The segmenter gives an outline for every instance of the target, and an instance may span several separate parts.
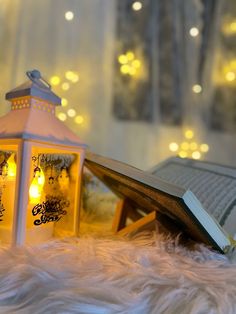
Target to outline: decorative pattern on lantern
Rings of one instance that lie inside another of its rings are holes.
[[[80,190],[83,163],[86,146],[80,139],[55,116],[55,107],[61,104],[61,99],[51,91],[51,86],[41,76],[39,70],[27,71],[27,75],[30,80],[6,94],[6,99],[11,101],[11,111],[5,116],[0,118],[0,242],[13,244],[36,243],[55,237],[76,236],[78,232],[79,222]]]

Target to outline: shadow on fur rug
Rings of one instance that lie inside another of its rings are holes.
[[[195,251],[187,250],[175,241],[163,238],[154,233],[150,235],[143,235],[132,239],[83,237],[76,239],[68,239],[61,241],[53,241],[33,248],[1,249],[0,256],[0,313],[16,313],[20,314],[35,313],[124,313],[130,314],[169,313],[202,313],[236,313],[236,267],[234,262],[230,261],[224,256],[213,252],[202,246],[197,246]]]

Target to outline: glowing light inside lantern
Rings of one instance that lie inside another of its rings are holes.
[[[136,1],[132,4],[132,8],[134,11],[138,11],[142,9],[142,3],[140,1]]]
[[[199,35],[199,29],[197,27],[193,27],[189,30],[189,34],[193,37],[195,37]]]
[[[199,94],[197,93],[201,93],[202,89],[201,85],[197,84],[195,84],[194,86],[193,84],[192,90],[193,92]]]
[[[30,187],[29,191],[30,203],[35,203],[39,202],[42,194],[42,190],[45,182],[45,177],[43,171],[39,168],[37,168],[34,172],[34,176],[31,184]]]
[[[13,178],[16,176],[16,165],[14,157],[15,157],[15,154],[14,153],[12,154],[11,155],[7,161],[8,165],[8,177]]]
[[[68,22],[69,21],[73,20],[74,16],[74,13],[71,11],[67,11],[65,14],[65,18]]]

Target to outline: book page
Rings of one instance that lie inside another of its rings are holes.
[[[213,216],[226,231],[232,235],[236,232],[236,169],[213,164],[212,163],[176,158],[172,158],[161,164],[151,171],[155,175],[164,180],[179,186],[183,188],[191,190],[199,200],[207,212]]]

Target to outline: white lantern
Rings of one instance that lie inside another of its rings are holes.
[[[74,133],[55,117],[55,107],[61,104],[61,99],[52,92],[50,86],[41,76],[39,71],[35,70],[26,73],[30,80],[7,93],[5,98],[11,102],[11,111],[0,119],[0,242],[4,243],[21,244],[25,243],[29,244],[41,242],[53,237],[76,236],[78,232],[81,182],[82,170],[86,146]]]

